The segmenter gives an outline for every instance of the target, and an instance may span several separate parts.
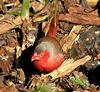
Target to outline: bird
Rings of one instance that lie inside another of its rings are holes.
[[[32,53],[32,57],[31,60],[34,65],[36,69],[43,73],[48,73],[53,71],[57,69],[58,69],[58,66],[59,68],[64,61],[64,59],[63,52],[61,46],[59,42],[55,37],[56,33],[55,31],[49,31],[50,35],[48,33],[48,36],[43,37],[38,40],[40,41],[38,41],[33,54]],[[51,33],[53,32],[54,35],[52,37]],[[53,30],[52,27],[51,29]]]
[[[35,51],[33,55],[32,56],[32,61],[34,65],[36,68],[37,69],[41,72],[47,73],[52,71],[56,69],[63,63],[64,59],[61,47],[58,41],[52,37],[46,36],[48,37],[44,37],[40,39],[36,47],[35,46]]]

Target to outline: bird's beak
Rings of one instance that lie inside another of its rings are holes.
[[[37,61],[41,59],[39,57],[35,57],[31,59],[32,63],[34,61]]]
[[[32,57],[31,59],[32,63],[33,61],[37,61],[40,60],[40,57],[39,57],[37,52],[35,52]]]

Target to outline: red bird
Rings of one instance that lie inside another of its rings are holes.
[[[51,34],[52,33],[51,31],[50,35],[40,39],[38,42],[37,46],[35,47],[35,51],[33,55],[32,56],[32,61],[34,65],[36,68],[37,69],[41,72],[47,73],[52,71],[56,69],[63,63],[64,59],[62,52],[62,51],[61,47],[59,43]]]
[[[32,61],[37,69],[42,72],[50,72],[56,69],[63,63],[64,59],[62,52],[61,47],[58,41],[55,39],[51,37],[45,37],[41,39],[40,40],[38,44],[35,49],[35,52],[32,57]]]

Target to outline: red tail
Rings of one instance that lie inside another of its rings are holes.
[[[59,19],[58,14],[56,17],[56,21],[54,17],[51,19],[51,22],[49,27],[48,36],[53,37],[55,38],[56,36],[58,24],[58,17]]]

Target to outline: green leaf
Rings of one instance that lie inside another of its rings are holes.
[[[82,88],[86,88],[87,86],[87,84],[81,79],[77,77],[72,77],[70,80],[75,83],[82,87]]]
[[[30,4],[30,0],[23,0],[22,5],[22,11],[21,15],[23,19],[23,20],[27,17],[29,16],[29,12]]]
[[[49,0],[45,0],[45,4],[46,6],[49,2]]]
[[[20,16],[21,15],[21,11],[15,11],[13,12],[8,12],[11,14],[16,16]]]
[[[48,86],[44,84],[40,86],[34,91],[37,92],[51,92],[49,86]]]

